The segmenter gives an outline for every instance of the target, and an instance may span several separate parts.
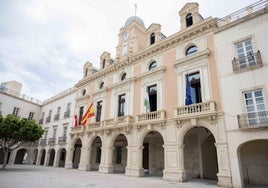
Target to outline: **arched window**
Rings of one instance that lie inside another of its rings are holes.
[[[157,67],[157,65],[156,61],[152,61],[154,62],[150,63],[149,68],[149,70],[151,70]]]
[[[193,23],[192,14],[190,13],[186,15],[186,27],[188,27],[192,25]]]
[[[99,88],[102,89],[103,89],[104,85],[104,82],[101,82]]]
[[[151,45],[155,43],[155,33],[152,33],[150,36],[150,43]]]
[[[105,67],[105,62],[106,62],[104,58],[102,64],[102,69],[106,68]]]
[[[86,93],[86,89],[82,90],[82,95],[83,97]]]
[[[121,77],[121,81],[125,80],[126,78],[126,73],[123,73]]]
[[[185,55],[186,56],[187,56],[196,52],[197,52],[197,48],[194,44],[193,46],[191,46],[186,50]]]

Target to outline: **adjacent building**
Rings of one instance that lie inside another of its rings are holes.
[[[268,28],[267,0],[254,4],[222,19],[200,16],[198,3],[187,3],[179,12],[181,29],[169,37],[161,33],[161,25],[153,23],[146,28],[142,19],[136,16],[128,18],[118,34],[119,39],[114,58],[106,51],[101,54],[98,70],[89,61],[84,64],[82,78],[70,89],[37,105],[38,121],[46,131],[37,145],[26,146],[17,151],[21,152],[21,161],[25,158],[28,164],[32,164],[97,171],[101,173],[123,173],[128,176],[161,176],[164,180],[184,182],[196,178],[216,180],[220,187],[242,187],[247,183],[267,185],[268,144],[267,91],[267,64],[268,58],[265,46],[267,39],[266,32]],[[89,118],[85,126],[81,126],[82,117],[92,103],[94,110],[94,116]],[[12,152],[10,164],[16,160],[16,152]]]

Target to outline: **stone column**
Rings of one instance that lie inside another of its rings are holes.
[[[90,160],[91,152],[91,148],[84,148],[84,146],[81,150],[81,156],[79,166],[79,170],[89,171],[90,169]]]
[[[110,146],[106,147],[101,147],[102,153],[101,159],[101,163],[99,167],[99,172],[102,173],[113,173],[113,163],[112,165],[113,153],[114,148],[113,146]]]
[[[228,148],[227,143],[216,143],[217,154],[218,162],[218,169],[219,171],[217,175],[218,177],[218,185],[222,187],[232,187],[232,181],[230,169],[230,163],[228,153]]]
[[[40,165],[41,159],[41,151],[43,150],[38,150],[37,154],[36,165]]]
[[[186,173],[184,165],[184,149],[185,145],[182,143],[180,143],[179,146],[179,167],[178,180],[179,182],[183,182],[187,181],[186,177]]]
[[[73,161],[72,163],[73,159],[74,148],[69,148],[66,155],[66,159],[65,168],[70,169],[74,168],[73,167]]]
[[[143,151],[144,146],[129,146],[127,147],[128,151],[128,163],[126,169],[125,175],[130,176],[136,177],[140,177],[144,176],[144,170],[142,164],[143,157],[142,159]]]
[[[59,160],[60,156],[59,156],[60,154],[59,150],[55,150],[55,154],[53,167],[58,167],[59,165]]]

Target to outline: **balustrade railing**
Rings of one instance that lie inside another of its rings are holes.
[[[149,112],[147,113],[141,114],[137,116],[137,122],[147,121],[152,120],[157,120],[164,119],[165,117],[165,111],[163,110],[159,111]]]
[[[255,128],[257,126],[268,126],[268,111],[263,111],[259,112],[256,112],[244,114],[241,114],[237,116],[238,120],[239,127],[242,128]]]
[[[245,71],[257,68],[262,66],[262,60],[261,56],[260,51],[257,51],[257,53],[253,53],[241,58],[234,58],[232,61],[233,70],[235,73],[243,71]]]

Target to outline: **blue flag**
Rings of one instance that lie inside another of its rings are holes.
[[[189,74],[188,73],[184,76],[186,76],[186,92],[185,105],[189,105],[193,103],[191,97],[190,83],[189,80]]]

